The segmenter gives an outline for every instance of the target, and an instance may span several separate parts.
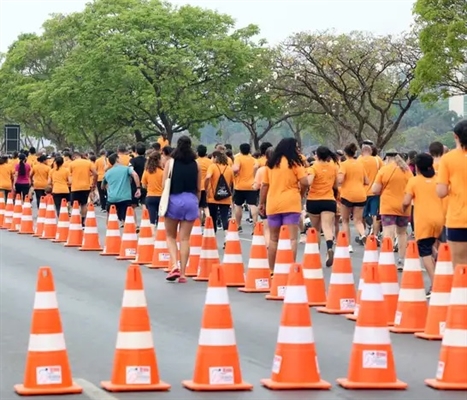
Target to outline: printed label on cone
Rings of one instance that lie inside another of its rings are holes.
[[[445,363],[443,361],[439,361],[438,364],[436,375],[436,379],[441,380],[442,380],[444,375]]]
[[[62,373],[61,366],[44,366],[36,368],[36,381],[38,385],[62,384]]]
[[[125,256],[127,257],[131,257],[136,256],[136,249],[132,248],[127,248],[129,249],[125,249]]]
[[[258,289],[269,289],[269,280],[267,279],[255,279],[255,288]]]
[[[356,304],[354,310],[354,316],[357,317],[358,317],[359,311],[359,309],[360,305],[358,304]]]
[[[282,360],[282,357],[278,355],[275,355],[273,361],[272,372],[276,374],[277,374],[280,372]]]
[[[169,261],[170,259],[170,254],[166,253],[160,253],[159,256],[159,261]]]
[[[440,322],[439,323],[439,333],[440,335],[444,335],[446,326],[446,322],[444,321]]]
[[[372,369],[387,369],[388,360],[388,356],[386,351],[367,350],[363,351],[363,355],[362,359],[363,363],[363,368]]]
[[[355,299],[340,299],[340,309],[343,310],[351,310],[355,309]]]
[[[233,367],[224,366],[226,367],[209,367],[209,374],[210,378],[209,380],[211,385],[230,385],[234,384],[234,371]]]
[[[278,296],[281,297],[285,297],[286,286],[278,286]]]
[[[133,384],[137,385],[142,384],[151,384],[151,368],[148,366],[127,366],[126,369],[126,384]]]
[[[398,311],[397,311],[395,315],[394,324],[395,325],[399,325],[401,324],[402,316],[402,312]]]

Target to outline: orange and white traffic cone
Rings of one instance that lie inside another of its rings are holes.
[[[57,226],[56,237],[51,241],[58,243],[66,243],[68,238],[70,224],[70,220],[68,210],[68,203],[66,199],[62,199]]]
[[[72,375],[65,343],[52,272],[49,267],[41,267],[39,270],[35,296],[31,330],[23,384],[14,385],[14,389],[17,394],[26,396],[31,395],[41,395],[78,394],[82,392],[82,388],[75,384],[72,380]]]
[[[415,336],[423,339],[432,340],[441,340],[445,330],[447,313],[450,302],[450,295],[452,287],[453,277],[454,271],[450,247],[447,243],[443,243],[439,245],[438,256],[435,268],[431,297],[430,298],[425,327],[424,332],[416,332]]]
[[[123,234],[122,234],[120,250],[119,255],[115,258],[118,260],[134,260],[136,256],[137,246],[138,240],[138,236],[136,232],[136,223],[133,209],[130,205],[127,209],[124,226]]]
[[[82,246],[78,248],[81,251],[101,251],[103,250],[100,244],[100,240],[98,230],[96,217],[94,205],[91,202],[88,207],[83,235],[83,239]]]
[[[211,268],[198,344],[198,348],[194,370],[193,379],[182,381],[182,386],[195,391],[230,391],[251,390],[254,386],[243,381],[241,372],[239,356],[236,341],[227,288],[225,283],[224,272],[220,264],[215,264]]]
[[[201,224],[198,218],[193,225],[192,232],[190,238],[190,254],[188,263],[185,274],[188,277],[193,277],[197,276],[199,261],[201,253],[202,241],[202,231]]]
[[[364,283],[365,270],[369,265],[374,264],[378,267],[378,258],[377,244],[376,237],[373,235],[368,236],[366,241],[362,264],[361,271],[357,292],[356,303],[353,314],[348,315],[344,316],[349,320],[356,321],[358,316],[359,310],[360,299]]]
[[[40,239],[46,239],[50,240],[55,239],[57,231],[57,221],[56,210],[53,199],[52,197],[49,197],[47,201],[45,218],[44,221],[44,228]]]
[[[408,333],[423,332],[425,325],[428,310],[423,278],[419,257],[418,247],[415,241],[410,241],[408,244],[401,281],[401,285],[398,299],[398,303],[394,321],[394,326],[390,328],[391,332],[398,333]]]
[[[20,194],[17,194],[15,200],[14,204],[14,208],[12,220],[10,227],[8,230],[11,232],[18,232],[20,228],[21,223],[22,209],[22,199]]]
[[[5,206],[6,208],[5,200],[3,192],[1,193],[0,194],[0,229],[3,229],[3,225],[5,213]]]
[[[227,287],[243,287],[245,284],[245,277],[241,246],[237,223],[233,218],[229,222],[228,230],[226,236],[224,255],[222,263],[222,266],[224,270],[224,275]]]
[[[160,380],[157,360],[154,345],[146,299],[141,272],[138,265],[133,264],[128,267],[127,273],[118,333],[111,380],[101,382],[101,386],[105,389],[112,392],[164,391],[170,390],[170,385]]]
[[[437,370],[436,379],[426,379],[425,383],[432,388],[442,390],[467,390],[467,317],[467,264],[460,264],[455,267],[449,306],[446,319],[446,325],[442,341]]]
[[[70,223],[67,241],[64,245],[66,247],[81,247],[83,240],[83,230],[80,211],[80,207],[78,202],[74,200],[72,208]]]
[[[356,323],[348,373],[347,378],[336,379],[339,385],[347,389],[406,389],[408,385],[398,380],[396,375],[395,364],[390,336],[385,313],[380,312],[384,307],[384,297],[378,276],[377,265],[373,263],[366,266],[359,312]]]
[[[141,265],[151,264],[153,256],[154,250],[154,241],[153,228],[150,223],[149,213],[147,209],[143,209],[138,240],[137,245],[136,257],[133,263]]]
[[[269,292],[270,288],[270,271],[267,256],[267,249],[263,229],[263,223],[256,223],[254,229],[247,270],[245,287],[237,289],[240,291],[247,293],[262,293]]]
[[[293,264],[290,269],[283,305],[281,322],[278,334],[277,346],[275,351],[271,379],[261,379],[262,385],[270,389],[277,390],[308,389],[331,389],[331,384],[321,379],[319,370],[318,361],[315,345],[311,318],[302,267],[298,264]]]
[[[153,256],[151,264],[147,266],[150,268],[159,269],[165,269],[168,265],[170,258],[167,246],[166,238],[165,223],[165,218],[161,216],[159,218],[156,230],[156,237],[154,243],[154,247]]]
[[[32,211],[32,206],[28,196],[26,196],[23,203],[21,221],[19,232],[19,234],[31,235],[34,234],[33,218]]]
[[[197,276],[192,279],[198,281],[208,281],[210,276],[211,270],[213,265],[220,263],[218,250],[216,238],[214,230],[212,218],[208,216],[205,221],[204,233],[203,233],[201,253],[198,267]]]
[[[99,254],[102,256],[118,256],[120,252],[121,243],[120,228],[119,221],[115,205],[111,205],[109,209],[107,225],[104,247],[103,251]]]
[[[354,313],[356,296],[354,280],[351,261],[349,251],[349,241],[346,232],[339,232],[337,242],[329,285],[327,302],[325,307],[318,307],[316,311],[331,314],[349,314]]]
[[[308,229],[307,237],[302,264],[303,268],[303,273],[307,290],[309,306],[322,306],[326,305],[326,293],[325,284],[318,242],[318,234],[315,228]]]
[[[14,205],[13,196],[10,192],[7,197],[7,200],[5,210],[4,219],[2,229],[10,229],[12,224],[14,208]]]
[[[290,267],[294,262],[294,258],[292,250],[289,230],[287,226],[281,226],[274,268],[274,275],[272,280],[270,293],[264,297],[268,300],[283,300],[286,288]]]
[[[385,237],[382,242],[378,265],[378,272],[382,287],[388,320],[388,325],[391,326],[394,324],[395,314],[397,309],[397,305],[399,293],[399,287],[397,267],[396,268],[392,239],[389,237]]]
[[[35,232],[32,237],[41,237],[43,233],[46,210],[46,200],[44,196],[40,197],[40,201],[36,223]]]

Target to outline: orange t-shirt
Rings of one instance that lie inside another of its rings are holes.
[[[168,140],[164,140],[161,136],[157,139],[157,143],[159,143],[161,147],[161,149],[170,145]]]
[[[93,163],[89,160],[85,159],[76,159],[70,163],[69,169],[70,171],[72,183],[71,186],[71,191],[89,191],[91,186],[90,178],[94,169]]]
[[[201,172],[201,177],[202,187],[201,191],[205,190],[203,185],[204,185],[205,180],[207,172],[209,167],[212,164],[212,160],[207,157],[198,157],[196,160]]]
[[[256,160],[258,167],[262,167],[266,166],[267,160],[266,155],[265,157],[264,155],[260,157]]]
[[[142,177],[142,184],[147,190],[147,196],[154,197],[161,197],[163,190],[163,178],[164,170],[161,168],[157,168],[152,174],[147,170],[144,171]]]
[[[314,177],[308,192],[307,200],[335,200],[333,189],[335,185],[338,171],[335,162],[327,162],[317,161],[307,170],[308,174]]]
[[[234,161],[234,165],[239,167],[239,171],[235,174],[234,183],[235,190],[246,191],[252,191],[253,189],[254,179],[256,166],[256,162],[255,158],[250,155],[239,154],[235,157]]]
[[[361,203],[366,201],[367,195],[367,190],[364,184],[366,173],[362,163],[354,159],[349,159],[339,164],[339,174],[344,174],[344,180],[341,186],[340,194],[341,198],[353,203]]]
[[[37,161],[37,157],[38,159],[37,155],[33,154],[35,155],[30,155],[28,156],[26,162],[32,167]]]
[[[104,178],[105,172],[105,167],[107,163],[106,161],[106,157],[105,156],[100,156],[97,160],[96,159],[95,166],[97,174],[97,180],[98,182],[102,182]]]
[[[299,181],[307,175],[305,168],[301,165],[296,165],[290,168],[286,158],[282,157],[279,165],[271,169],[267,167],[266,172],[263,177],[263,184],[269,185],[266,203],[266,215],[272,215],[286,213],[300,213],[302,209]]]
[[[404,213],[402,210],[402,203],[404,198],[405,190],[407,183],[413,176],[412,172],[410,170],[404,171],[395,164],[391,163],[384,166],[379,170],[374,182],[380,184],[382,187],[380,199],[380,215],[401,216],[409,216],[411,211],[410,208]]]
[[[3,163],[5,164],[0,165],[0,190],[5,190],[10,191],[12,188],[12,182],[14,171],[13,167],[14,168],[11,164],[7,163]]]
[[[46,188],[48,184],[48,180],[50,171],[50,167],[47,164],[38,162],[32,167],[31,174],[33,182],[33,186],[35,190],[36,189],[42,190]]]
[[[221,173],[224,177],[228,186],[229,186],[231,189],[234,181],[234,174],[231,166],[222,165],[217,163],[212,163],[208,168],[206,176],[208,183],[206,195],[207,195],[207,202],[214,204],[223,204],[230,205],[232,202],[232,196],[222,200],[214,200],[214,192],[216,188],[221,175]]]
[[[366,188],[367,188],[367,197],[374,196],[372,191],[372,187],[379,169],[382,167],[383,163],[378,160],[379,157],[374,157],[370,155],[366,155],[358,157],[358,161],[362,163],[364,167],[365,172],[368,178],[369,184]]]
[[[445,220],[441,199],[437,196],[436,189],[436,177],[426,178],[421,175],[418,175],[410,178],[404,191],[413,197],[414,215],[415,239],[419,240],[427,238],[438,238],[442,231]]]
[[[467,228],[467,151],[462,149],[456,149],[450,151],[441,158],[439,163],[438,178],[438,183],[449,186],[449,195],[446,223],[446,228]]]
[[[119,161],[121,165],[125,166],[129,166],[131,158],[128,154],[118,154]]]
[[[62,166],[58,170],[54,168],[50,172],[49,178],[51,182],[52,186],[52,193],[57,194],[64,194],[70,192],[68,183],[70,178],[70,171]]]

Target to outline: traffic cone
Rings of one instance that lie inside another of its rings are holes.
[[[225,281],[223,268],[218,264],[214,264],[211,268],[199,338],[193,379],[182,381],[182,386],[195,391],[230,391],[251,390],[254,386],[243,381],[242,377],[231,312],[228,293]],[[210,224],[212,230],[212,219],[208,216],[206,221],[211,220],[206,224]]]
[[[308,301],[309,306],[322,306],[326,305],[326,293],[325,284],[318,242],[318,234],[315,228],[308,229],[307,237],[302,264],[305,283],[307,289]]]
[[[52,242],[59,243],[66,243],[68,238],[69,233],[70,221],[68,209],[68,203],[66,199],[62,199],[57,226],[56,238],[52,240]]]
[[[13,213],[12,220],[10,227],[8,230],[11,232],[18,232],[20,228],[21,223],[22,209],[22,201],[21,194],[17,194],[15,200],[14,205],[14,209]]]
[[[395,314],[397,309],[397,305],[399,293],[399,287],[397,267],[396,268],[392,239],[389,237],[385,237],[382,242],[378,265],[378,272],[382,287],[388,320],[388,325],[391,326],[394,324]]]
[[[247,293],[262,293],[269,292],[270,288],[270,271],[268,263],[266,243],[265,241],[262,223],[256,223],[254,229],[247,270],[245,287],[237,289],[240,291]]]
[[[101,251],[103,250],[100,244],[100,240],[97,226],[97,222],[96,217],[94,205],[91,202],[88,207],[83,235],[83,239],[82,246],[78,249],[81,251]]]
[[[10,229],[12,224],[14,208],[13,196],[10,191],[7,197],[7,200],[5,210],[4,219],[2,229]]]
[[[401,286],[398,299],[398,303],[394,321],[394,326],[390,328],[391,332],[398,333],[408,333],[423,332],[425,325],[427,314],[427,303],[422,272],[419,257],[418,247],[415,241],[410,241],[408,244],[401,281]]]
[[[216,238],[214,230],[212,218],[208,216],[205,221],[204,233],[203,233],[201,253],[198,267],[197,276],[192,279],[198,281],[208,281],[213,264],[220,264]]]
[[[136,256],[137,246],[138,240],[138,236],[136,232],[136,225],[133,208],[130,205],[127,209],[121,243],[119,255],[115,258],[118,260],[134,260]]]
[[[201,224],[198,218],[193,225],[192,232],[190,238],[190,254],[188,263],[185,274],[188,277],[196,277],[201,253],[202,239],[202,233]]]
[[[31,203],[28,196],[26,196],[24,200],[22,211],[21,222],[19,232],[19,234],[23,234],[30,235],[34,234],[33,218],[32,213],[32,208]]]
[[[118,333],[111,380],[101,382],[101,386],[105,389],[112,392],[164,391],[170,390],[170,385],[160,380],[157,359],[154,346],[151,326],[141,272],[138,265],[133,264],[128,267]]]
[[[3,229],[4,218],[5,214],[5,209],[6,203],[5,205],[5,200],[3,192],[1,193],[0,194],[0,229]]]
[[[118,256],[120,252],[121,242],[120,229],[119,220],[117,214],[115,205],[111,205],[109,209],[107,225],[105,241],[104,248],[100,255],[103,256]]]
[[[83,230],[79,203],[75,200],[72,207],[70,223],[67,241],[64,246],[67,247],[81,247],[83,240]]]
[[[337,242],[328,292],[327,302],[325,307],[318,307],[316,311],[331,314],[350,314],[354,312],[356,296],[354,281],[350,256],[348,248],[349,244],[347,233],[343,232],[339,232]]]
[[[287,288],[285,292],[281,321],[273,364],[271,379],[261,379],[262,385],[270,389],[277,390],[308,389],[331,389],[331,384],[321,379],[319,370],[318,361],[315,345],[311,318],[302,267],[298,264],[293,264],[288,275]]]
[[[455,267],[450,300],[446,320],[446,326],[443,337],[442,342],[436,375],[436,379],[426,379],[424,383],[433,388],[443,390],[467,390],[467,317],[467,264],[459,264]]]
[[[227,287],[243,287],[245,284],[245,279],[244,266],[240,241],[236,220],[232,219],[229,222],[228,230],[226,236],[225,249],[222,264],[224,271],[224,275]]]
[[[359,313],[357,318],[347,378],[336,379],[339,385],[347,389],[406,389],[408,385],[397,379],[393,353],[386,315],[380,311],[384,308],[384,297],[378,275],[377,264],[371,263],[365,268],[364,283],[362,291]]]
[[[73,382],[65,342],[56,295],[53,276],[50,267],[41,267],[38,272],[38,277],[35,296],[31,330],[23,384],[14,385],[15,392],[20,395],[42,395],[77,394],[82,393],[82,388]]]
[[[166,239],[165,222],[165,218],[160,215],[158,222],[156,230],[156,237],[154,243],[154,250],[151,265],[148,265],[149,268],[159,269],[163,269],[167,267],[170,259],[170,256],[168,251]]]
[[[365,247],[359,281],[356,300],[356,303],[353,314],[346,315],[347,320],[356,321],[358,316],[359,310],[360,299],[364,283],[365,270],[370,264],[374,264],[378,267],[378,258],[377,243],[376,238],[373,234],[367,237]]]
[[[45,218],[46,210],[46,200],[44,196],[41,196],[40,201],[36,223],[35,234],[34,232],[33,237],[41,237],[43,233],[44,227]]]
[[[283,300],[286,288],[290,267],[294,262],[294,258],[291,245],[289,230],[287,226],[281,226],[274,268],[274,276],[272,280],[270,293],[264,297],[268,300]]]
[[[148,210],[144,207],[142,215],[140,226],[140,230],[137,245],[136,257],[134,263],[140,265],[151,264],[153,256],[154,250],[154,241],[153,228],[150,223],[149,214]]]
[[[57,225],[56,210],[53,199],[52,197],[49,197],[47,201],[45,218],[44,221],[44,228],[40,239],[49,239],[47,240],[55,239],[57,231]]]
[[[450,247],[447,243],[441,243],[438,250],[438,255],[435,269],[431,295],[429,304],[424,332],[416,332],[415,336],[423,339],[432,340],[441,340],[445,330],[447,313],[450,302],[450,295],[452,287],[454,271]]]

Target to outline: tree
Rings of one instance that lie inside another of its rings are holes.
[[[412,86],[412,90],[417,93],[428,90],[428,99],[435,97],[460,94],[467,94],[467,2],[463,0],[451,0],[447,1],[431,0],[417,0],[414,7],[414,12],[418,26],[420,47],[423,54],[417,65],[415,79]]]
[[[410,108],[417,96],[408,92],[419,53],[415,41],[409,36],[398,37],[386,36],[377,37],[359,32],[353,32],[348,35],[338,35],[331,32],[314,33],[298,33],[287,39],[280,47],[280,56],[277,61],[277,71],[281,78],[275,86],[287,98],[301,99],[302,102],[308,102],[311,112],[325,113],[346,132],[350,133],[359,144],[366,138],[371,138],[379,148],[383,148],[395,133],[404,116]]]

